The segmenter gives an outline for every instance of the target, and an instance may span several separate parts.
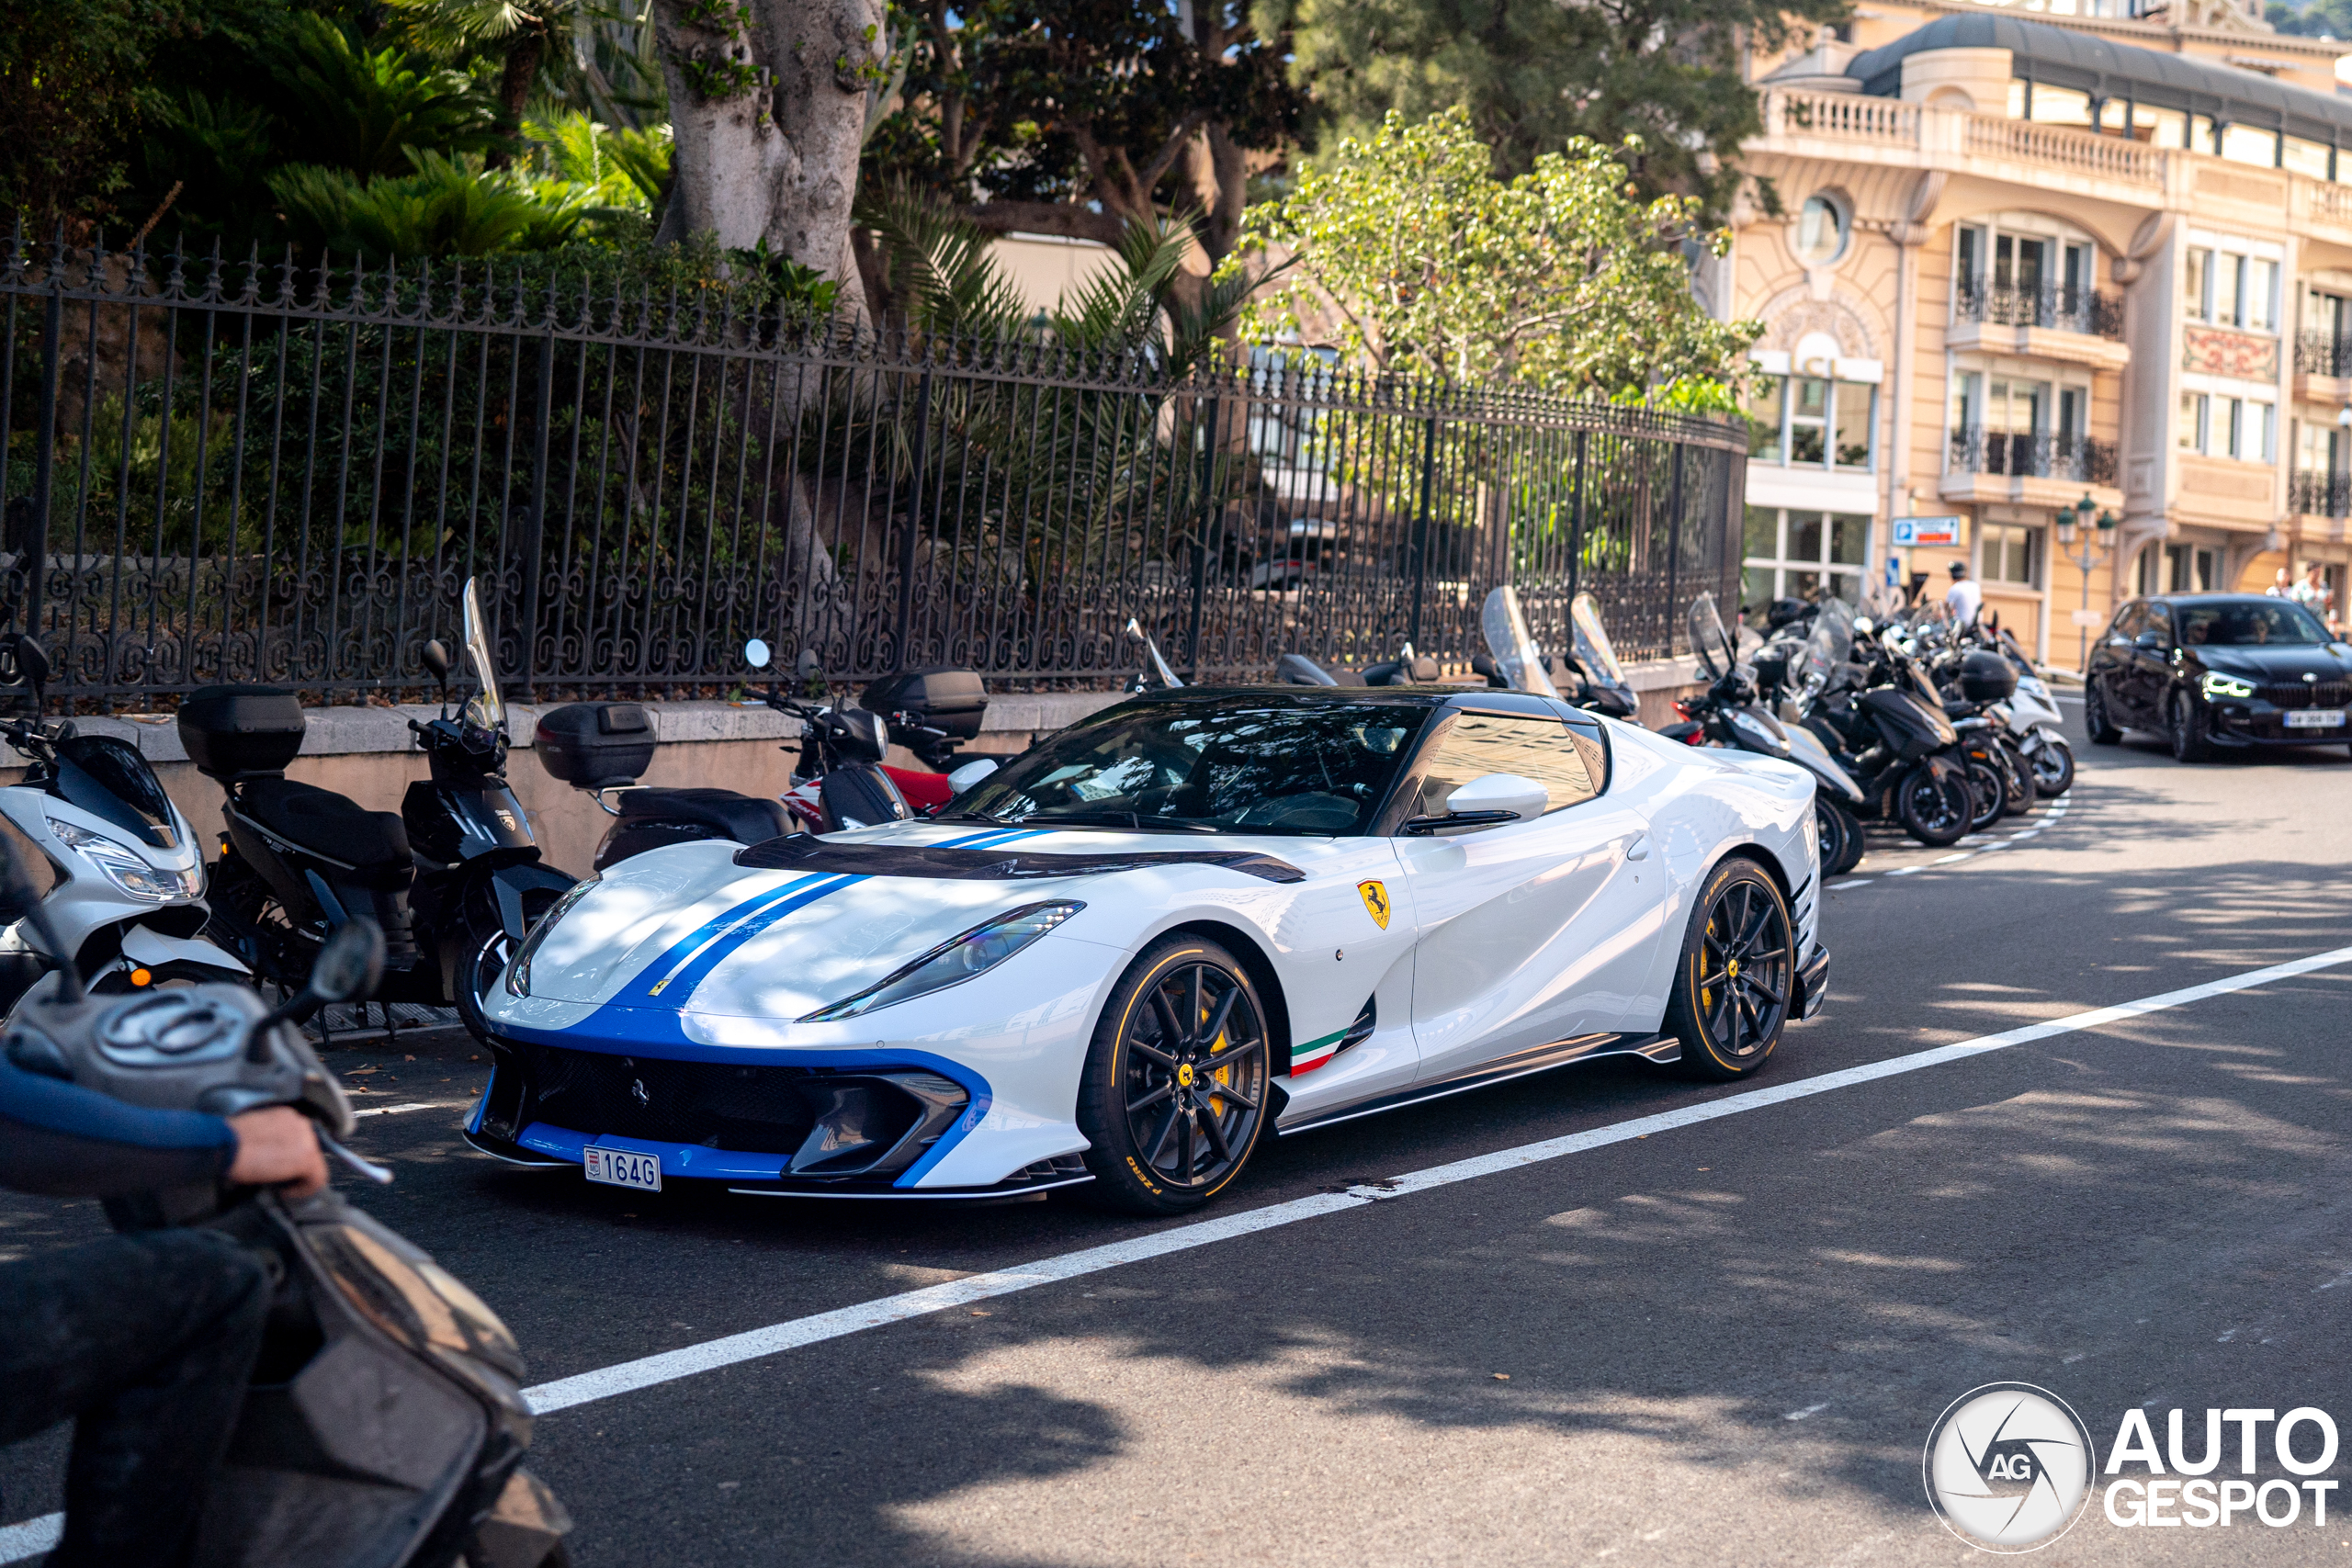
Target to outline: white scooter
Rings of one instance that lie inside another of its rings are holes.
[[[2047,683],[2038,676],[2011,635],[2005,629],[1998,633],[1999,650],[2017,670],[2017,689],[2007,703],[2009,730],[2032,770],[2038,796],[2048,800],[2066,792],[2074,782],[2075,758],[2062,729],[2062,714]]]
[[[13,1010],[27,993],[68,963],[75,964],[94,992],[132,991],[172,982],[249,982],[249,972],[237,959],[201,936],[210,915],[203,900],[206,875],[197,836],[137,749],[116,738],[78,734],[71,720],[40,718],[49,665],[40,645],[22,633],[0,639],[0,652],[36,695],[36,716],[0,722],[0,737],[28,762],[21,781],[0,789],[0,815],[24,859],[48,881],[40,900],[62,950],[55,952],[23,921],[0,929],[0,1013]]]

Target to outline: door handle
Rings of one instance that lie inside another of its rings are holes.
[[[1628,846],[1625,852],[1625,858],[1629,861],[1646,859],[1650,852],[1650,842],[1646,834],[1640,834]]]

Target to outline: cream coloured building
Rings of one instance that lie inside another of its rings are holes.
[[[1747,151],[1753,188],[1734,215],[1734,253],[1702,273],[1702,288],[1724,315],[1759,318],[1747,549],[1747,602],[1925,572],[1940,596],[1951,559],[1966,560],[2004,623],[2051,663],[2076,668],[2088,629],[2135,592],[2267,586],[2278,568],[2319,561],[2333,579],[2340,618],[2352,536],[2352,97],[2335,94],[2335,62],[2351,45],[2275,35],[2234,6],[2211,6],[2181,23],[1910,0],[1858,8],[1849,41],[1826,35],[1803,55],[1755,62],[1766,127]],[[2086,574],[2059,544],[2056,523],[2086,499],[2083,546],[2097,547]]]

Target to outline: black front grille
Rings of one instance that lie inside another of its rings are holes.
[[[543,1046],[517,1046],[513,1055],[529,1088],[522,1122],[541,1121],[576,1132],[789,1156],[801,1150],[820,1116],[838,1107],[843,1088],[864,1088],[871,1111],[860,1121],[860,1145],[877,1159],[922,1122],[932,1108],[899,1080],[904,1078],[933,1094],[953,1096],[961,1109],[962,1090],[935,1074],[900,1067],[892,1075],[794,1066],[752,1066],[627,1056]],[[844,1165],[871,1166],[852,1156]]]
[[[2296,681],[2259,684],[2256,688],[2256,697],[2282,708],[2340,707],[2352,701],[2352,683],[2326,681],[2312,682]]]

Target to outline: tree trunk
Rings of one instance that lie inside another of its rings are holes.
[[[517,30],[509,44],[504,61],[499,96],[503,107],[504,126],[509,132],[518,131],[526,107],[546,52],[548,38],[543,27],[528,27]],[[511,165],[511,153],[495,148],[485,156],[485,168],[503,169]]]
[[[657,0],[655,17],[673,113],[674,186],[658,237],[673,243],[707,231],[726,248],[752,248],[764,239],[770,251],[841,282],[841,314],[860,326],[866,321],[865,294],[848,242],[869,78],[885,60],[881,6],[873,0],[747,0],[744,25],[733,29],[725,11],[709,8],[700,23],[688,23],[682,0]]]

